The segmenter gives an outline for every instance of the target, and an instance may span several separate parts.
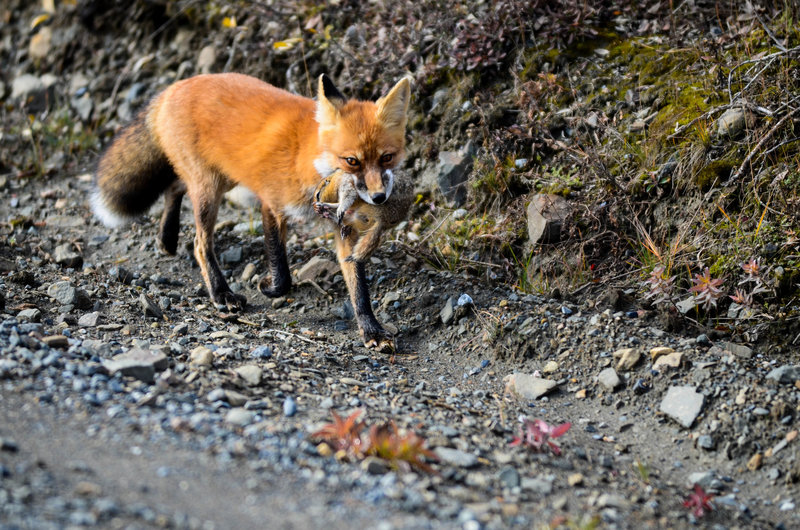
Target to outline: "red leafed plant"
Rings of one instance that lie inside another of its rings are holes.
[[[332,410],[333,423],[328,424],[311,436],[323,442],[335,451],[343,451],[357,459],[373,456],[385,459],[393,468],[407,470],[413,468],[427,472],[436,472],[423,461],[422,457],[432,460],[436,459],[435,455],[425,447],[426,441],[412,432],[401,434],[393,420],[380,426],[374,425],[366,429],[366,422],[356,420],[363,412],[358,409],[344,420]]]
[[[551,440],[559,437],[566,433],[572,425],[568,422],[555,426],[548,425],[545,421],[537,419],[533,420],[524,419],[523,424],[520,429],[520,436],[515,438],[510,444],[512,446],[521,446],[526,447],[536,452],[550,451],[557,456],[561,454],[561,448]]]
[[[698,484],[694,484],[694,490],[684,502],[683,507],[691,509],[693,514],[698,518],[703,516],[707,512],[713,511],[713,506],[710,502],[713,497],[713,495],[706,493],[702,487]]]
[[[712,278],[708,267],[705,267],[702,274],[697,273],[692,280],[693,285],[690,289],[691,293],[695,293],[695,301],[698,306],[703,306],[705,310],[709,310],[711,306],[716,307],[718,299],[723,296],[721,288],[723,282],[723,278]]]
[[[401,435],[398,431],[395,421],[378,426],[372,425],[369,430],[368,441],[368,446],[365,452],[368,455],[373,455],[388,461],[394,467],[406,471],[413,467],[426,472],[433,473],[433,469],[419,458],[424,457],[431,459],[436,459],[436,455],[425,447],[425,440],[418,436],[413,432]]]
[[[311,436],[326,443],[333,449],[337,451],[341,450],[357,456],[363,452],[363,443],[361,437],[361,433],[364,429],[366,423],[355,420],[362,414],[362,410],[358,409],[345,419],[342,419],[335,411],[331,411],[334,421],[324,426],[318,431]]]

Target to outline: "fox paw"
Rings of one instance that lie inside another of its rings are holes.
[[[291,283],[275,285],[265,277],[259,281],[258,286],[261,293],[270,298],[276,298],[284,295],[290,290]]]
[[[393,337],[388,332],[381,328],[379,331],[369,332],[371,333],[362,332],[362,336],[365,347],[376,351],[380,353],[395,353],[396,347]]]
[[[348,238],[351,234],[353,230],[351,226],[345,225],[340,225],[340,231],[341,239],[344,240]]]
[[[227,291],[218,293],[211,298],[216,308],[222,310],[227,310],[231,312],[237,312],[243,310],[246,305],[246,298],[230,291]]]

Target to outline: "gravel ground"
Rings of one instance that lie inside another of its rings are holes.
[[[371,265],[371,287],[378,317],[399,333],[397,355],[374,354],[361,345],[331,249],[331,235],[314,223],[293,227],[289,248],[296,285],[286,299],[268,300],[257,292],[258,273],[264,270],[263,243],[249,211],[225,206],[218,231],[218,250],[233,287],[249,298],[248,310],[238,315],[219,314],[208,302],[190,251],[184,246],[176,257],[160,256],[155,249],[156,216],[111,233],[92,219],[86,204],[90,179],[36,179],[7,182],[0,218],[12,221],[3,226],[0,262],[5,308],[0,319],[0,520],[6,527],[307,527],[312,526],[425,527],[592,526],[625,528],[701,526],[727,528],[796,526],[798,368],[760,351],[707,336],[683,337],[660,330],[658,320],[612,293],[599,291],[571,301],[518,293],[472,278],[436,271],[387,242]],[[354,462],[328,456],[311,436],[336,412],[343,416],[360,409],[369,425],[391,420],[423,437],[438,458],[429,460],[436,473],[394,470],[376,461]],[[510,446],[523,416],[573,425],[559,440],[561,456]],[[713,511],[698,519],[681,505],[695,482],[714,494]],[[403,239],[410,226],[403,225],[392,235]],[[188,204],[182,226],[191,226]]]

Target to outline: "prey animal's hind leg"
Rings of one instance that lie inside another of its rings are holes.
[[[165,203],[160,223],[159,236],[159,245],[162,251],[170,255],[175,255],[177,250],[179,231],[180,211],[182,199],[186,192],[186,188],[182,181],[176,179],[167,189],[164,196]]]
[[[273,298],[285,295],[291,288],[291,279],[285,245],[286,235],[286,223],[283,217],[276,216],[272,209],[265,203],[262,203],[262,216],[264,231],[264,235],[271,276],[271,284],[264,277],[259,283],[259,288],[264,295]]]
[[[193,203],[196,228],[196,233],[194,245],[194,254],[200,268],[211,298],[215,305],[220,308],[226,308],[231,311],[237,311],[243,309],[247,300],[242,296],[232,292],[223,275],[217,260],[214,250],[213,232],[219,208],[222,198],[223,189],[214,190],[198,189],[189,191]]]

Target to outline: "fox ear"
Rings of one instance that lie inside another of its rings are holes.
[[[386,127],[393,128],[395,127],[404,129],[407,121],[407,113],[410,97],[410,77],[406,76],[391,89],[387,95],[379,99],[376,103],[378,120]]]
[[[336,116],[341,108],[346,102],[346,98],[342,94],[335,86],[331,80],[327,75],[323,74],[319,77],[318,86],[317,109],[316,116],[317,122],[321,124],[329,124],[335,121]]]

